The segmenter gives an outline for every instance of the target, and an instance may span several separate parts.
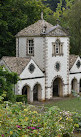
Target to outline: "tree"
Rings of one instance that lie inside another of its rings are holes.
[[[43,3],[46,4],[48,5],[46,6],[48,6],[54,11],[56,11],[57,5],[60,1],[61,0],[43,0]]]
[[[62,0],[60,0],[60,4],[59,2],[56,10],[56,11],[53,16],[54,16],[54,20],[56,20],[58,18],[60,21],[61,26],[62,26],[67,29],[69,29],[70,39],[70,46],[71,44],[70,48],[70,52],[73,54],[77,54],[81,55],[81,39],[80,41],[81,37],[81,15],[80,17],[81,13],[81,1],[77,0],[79,1],[75,0],[65,0],[65,6],[63,6]]]
[[[73,53],[81,55],[81,1],[79,1],[75,2],[75,3],[72,7],[72,8],[68,13],[69,18],[68,19],[69,26],[70,30],[71,38],[71,53]]]
[[[13,102],[15,101],[15,95],[13,89],[15,84],[17,83],[18,79],[19,79],[17,74],[13,72],[10,72],[4,68],[5,67],[0,66],[0,95],[1,97],[4,93],[5,92],[6,93],[6,97],[3,99],[8,100],[9,100]]]
[[[3,56],[15,56],[15,48],[16,50],[15,43],[15,35],[22,29],[33,23],[39,19],[40,19],[41,11],[43,10],[45,18],[47,18],[47,17],[51,12],[50,8],[45,6],[42,2],[41,0],[2,0],[4,1],[0,1],[0,32],[1,30],[0,35],[0,59]]]

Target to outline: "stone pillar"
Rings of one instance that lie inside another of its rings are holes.
[[[33,100],[33,90],[30,90],[30,101],[32,104]]]
[[[46,87],[46,99],[50,99],[51,98],[50,94],[51,96],[51,88],[50,87]]]
[[[80,89],[79,83],[77,83],[77,93],[79,93]]]
[[[19,38],[16,38],[16,57],[20,56],[19,55]]]
[[[45,101],[45,89],[41,89],[41,101]]]

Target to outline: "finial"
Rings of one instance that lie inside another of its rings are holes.
[[[58,26],[60,24],[60,20],[58,19],[56,21]]]
[[[41,13],[41,20],[43,20],[43,10]]]

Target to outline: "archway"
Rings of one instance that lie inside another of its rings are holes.
[[[41,100],[41,85],[37,83],[37,85],[36,83],[33,89],[33,101],[36,101]]]
[[[25,85],[22,89],[22,95],[27,95],[27,101],[30,101],[30,87],[27,85]]]
[[[77,92],[78,92],[78,83],[76,78],[74,78],[71,83],[71,90],[73,90]]]
[[[79,92],[81,92],[81,80],[80,78],[79,88]]]
[[[60,96],[63,96],[63,82],[61,78],[56,78],[53,82],[53,97],[58,96],[56,97]]]

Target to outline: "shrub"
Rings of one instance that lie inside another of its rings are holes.
[[[16,101],[19,102],[24,102],[24,100],[26,104],[27,102],[27,95],[16,95]]]
[[[52,107],[48,109],[43,113],[37,109],[38,108],[31,105],[23,105],[23,103],[19,102],[15,103],[17,104],[13,104],[5,108],[5,104],[1,105],[0,106],[0,135],[6,137],[10,136],[11,137],[48,137],[46,136],[51,137],[71,137],[73,133],[74,128],[73,123],[72,114],[69,112],[64,111],[60,111],[60,109],[56,107]]]
[[[73,116],[74,126],[76,131],[80,131],[81,133],[81,114],[76,113],[75,112]]]
[[[3,99],[6,101],[16,102],[15,101],[15,95],[13,90],[14,86],[14,84],[16,84],[19,79],[18,75],[16,74],[18,73],[10,72],[4,67],[6,66],[0,66],[0,95],[1,97],[4,93],[5,91],[6,95]]]

